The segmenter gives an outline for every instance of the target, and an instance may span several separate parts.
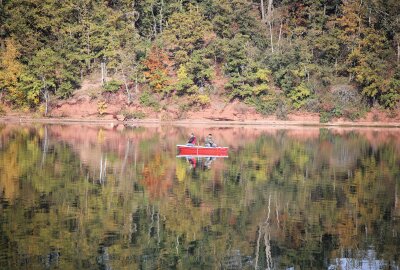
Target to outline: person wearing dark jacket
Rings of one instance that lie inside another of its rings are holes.
[[[196,138],[194,134],[195,133],[191,133],[190,137],[187,143],[187,145],[195,145],[196,143]]]

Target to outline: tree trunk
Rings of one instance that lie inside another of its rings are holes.
[[[273,0],[268,0],[267,17],[267,19],[269,27],[270,32],[271,48],[271,52],[274,53],[273,39],[272,22],[272,16]]]
[[[398,205],[398,186],[396,183],[395,188],[395,209],[397,209]]]
[[[276,213],[276,217],[278,229],[280,226],[279,214],[279,210],[278,201],[277,194],[275,192],[275,201]]]
[[[154,37],[158,36],[157,35],[157,22],[156,17],[154,13],[153,6],[151,6],[152,11],[153,23],[153,27]]]
[[[265,20],[265,11],[264,0],[261,0],[260,5],[261,12],[261,16],[263,23]]]
[[[338,69],[337,71],[338,61],[336,57],[335,62],[335,76],[337,76],[337,75]]]
[[[131,104],[131,92],[128,85],[125,74],[123,69],[121,69],[122,73],[122,75],[125,87],[127,94],[127,100],[128,104]]]
[[[135,80],[135,93],[137,96],[138,92],[138,76],[136,73]]]
[[[49,101],[49,94],[47,90],[47,89],[46,87],[44,95],[45,97],[45,115],[47,118],[48,113]]]
[[[123,175],[125,172],[126,165],[128,160],[128,158],[130,151],[130,147],[131,149],[130,144],[131,144],[130,140],[127,140],[126,146],[125,149],[125,153],[121,168],[120,179],[122,179]]]
[[[282,33],[283,22],[281,19],[279,34],[278,38],[277,47],[278,51],[280,51],[280,44]]]
[[[260,245],[261,236],[262,232],[260,231],[262,231],[262,227],[260,226],[262,226],[260,223],[258,231],[257,245],[256,248],[255,269],[259,269],[258,266],[259,255]]]
[[[103,62],[101,62],[101,84],[104,85],[104,73]]]
[[[178,256],[179,254],[179,247],[180,243],[179,242],[179,236],[176,237],[176,241],[177,245],[176,243],[176,250]]]
[[[104,76],[105,82],[106,84],[107,81],[108,74],[107,69],[106,62],[104,62],[104,72],[105,78]]]
[[[87,31],[86,35],[87,41],[86,50],[88,59],[87,60],[87,66],[90,71],[91,67],[90,52],[90,29],[87,29]]]
[[[48,112],[49,95],[47,88],[47,86],[46,81],[44,77],[42,77],[43,89],[42,87],[43,95],[43,96],[45,100],[45,109],[44,116],[47,116]]]
[[[104,183],[106,178],[107,164],[107,157],[106,155],[104,159],[103,160],[103,156],[101,156],[100,165],[100,170],[99,181],[102,185]]]
[[[159,22],[160,26],[159,24],[160,33],[164,32],[163,31],[163,8],[164,2],[165,1],[161,0],[160,15],[160,20]]]
[[[42,147],[42,155],[41,166],[42,168],[46,159],[46,155],[48,150],[48,132],[47,125],[45,125],[44,128],[43,144]]]
[[[271,52],[274,53],[273,38],[273,34],[271,21],[269,19],[268,21],[270,33],[271,48]]]
[[[158,209],[157,214],[157,231],[158,247],[160,244],[160,212],[159,214],[160,209]]]
[[[273,268],[273,264],[271,251],[270,240],[270,230],[269,223],[267,223],[266,226],[264,234],[265,253],[266,259],[266,269],[269,270]]]
[[[269,223],[271,208],[270,209],[271,203],[271,194],[269,194],[268,205],[268,215],[267,216],[266,223]]]
[[[268,0],[268,6],[267,15],[270,16],[271,16],[273,5],[273,0]]]
[[[107,80],[106,78],[107,76],[106,64],[103,58],[101,61],[101,82],[103,86],[104,86]]]

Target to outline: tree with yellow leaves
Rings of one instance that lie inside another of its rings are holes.
[[[5,41],[5,50],[0,53],[0,89],[2,97],[6,93],[8,99],[17,103],[23,102],[23,93],[18,90],[17,86],[18,80],[21,75],[23,68],[22,64],[17,60],[20,54],[15,43],[13,39],[10,38]]]

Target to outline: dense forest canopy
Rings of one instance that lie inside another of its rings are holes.
[[[334,116],[356,117],[361,105],[379,105],[386,108],[396,108],[400,99],[400,2],[396,0],[305,0],[299,1],[287,0],[109,0],[1,0],[0,5],[0,88],[2,100],[17,107],[34,109],[47,104],[50,96],[62,99],[70,97],[81,84],[84,77],[100,71],[104,89],[111,91],[122,89],[127,95],[127,104],[132,101],[139,85],[141,90],[160,97],[185,96],[193,99],[193,104],[206,105],[214,94],[222,95],[230,99],[239,99],[254,106],[261,112],[266,114],[294,109],[317,111],[327,118]],[[216,81],[225,82],[222,90],[216,87]]]

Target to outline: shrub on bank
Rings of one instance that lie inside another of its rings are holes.
[[[111,80],[103,85],[103,92],[106,92],[115,93],[121,88],[122,82],[120,82],[116,80]]]

